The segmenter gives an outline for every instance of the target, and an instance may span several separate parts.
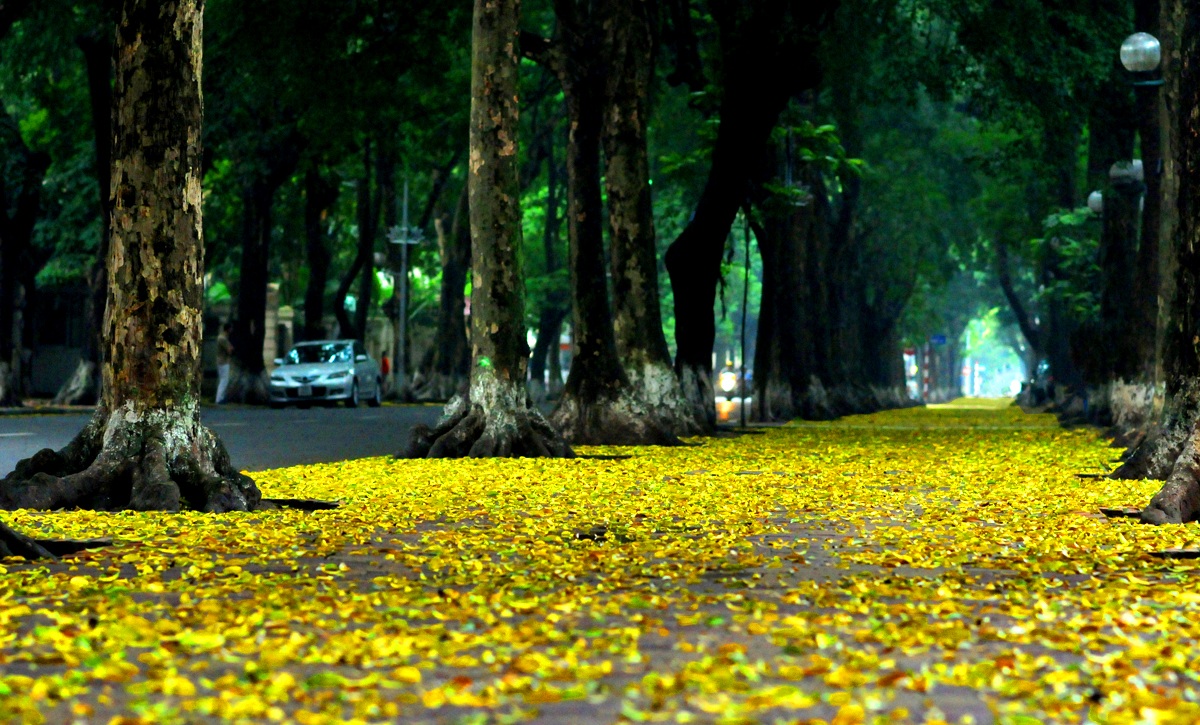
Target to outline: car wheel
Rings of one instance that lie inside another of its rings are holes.
[[[354,408],[358,406],[359,400],[358,386],[357,381],[353,381],[349,397],[345,400],[346,407],[350,408]]]
[[[378,378],[375,383],[374,395],[367,401],[368,406],[373,407],[380,407],[382,403],[382,381]]]
[[[276,410],[284,408],[286,404],[282,402],[273,401],[269,402],[269,407]]]

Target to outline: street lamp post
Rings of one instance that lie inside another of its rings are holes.
[[[397,315],[397,333],[395,341],[394,363],[392,371],[392,389],[398,392],[405,381],[407,373],[406,347],[407,331],[408,269],[408,246],[420,243],[423,235],[420,229],[409,226],[409,186],[406,178],[404,183],[401,225],[393,227],[389,230],[388,237],[390,243],[400,245],[400,267],[396,292],[398,296]]]
[[[1157,344],[1158,292],[1160,285],[1159,263],[1161,240],[1162,206],[1162,173],[1161,144],[1162,100],[1157,88],[1163,84],[1161,69],[1162,51],[1159,40],[1147,32],[1137,32],[1125,39],[1120,48],[1120,62],[1131,75],[1135,93],[1138,130],[1143,168],[1138,180],[1142,193],[1140,242],[1137,251],[1133,287],[1140,292],[1134,303],[1131,325],[1137,331],[1134,354],[1142,366],[1140,373],[1148,379],[1154,375]],[[1144,28],[1156,24],[1157,17],[1140,17],[1136,19]]]

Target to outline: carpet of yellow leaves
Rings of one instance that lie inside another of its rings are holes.
[[[18,528],[77,538],[111,536],[116,545],[51,564],[6,560],[0,573],[0,720],[21,722],[446,722],[823,722],[841,725],[869,722],[1200,722],[1200,591],[1193,562],[1153,558],[1150,552],[1194,543],[1195,527],[1149,527],[1096,514],[1100,506],[1143,504],[1158,484],[1077,478],[1076,472],[1099,472],[1116,454],[1091,430],[1061,430],[1052,418],[991,402],[962,403],[781,427],[675,449],[583,449],[582,453],[629,459],[403,461],[375,459],[255,473],[265,496],[341,499],[342,509],[310,513],[290,510],[230,515],[13,511],[4,518]]]

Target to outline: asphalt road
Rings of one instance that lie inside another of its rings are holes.
[[[378,408],[323,408],[274,410],[239,406],[202,408],[201,420],[221,437],[230,453],[233,463],[242,470],[255,471],[281,467],[395,454],[402,449],[413,426],[419,423],[432,424],[441,413],[441,406],[385,406]],[[87,421],[89,415],[81,413],[45,415],[0,415],[0,478],[12,470],[17,462],[43,448],[59,448],[68,443]]]

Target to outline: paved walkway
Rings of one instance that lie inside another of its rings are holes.
[[[330,512],[279,511],[239,516],[15,512],[8,521],[72,536],[111,535],[118,544],[52,566],[8,562],[1,578],[0,717],[106,722],[113,715],[185,722],[249,719],[455,723],[494,722],[1012,722],[1196,722],[1199,601],[1191,562],[1157,560],[1149,552],[1193,543],[1195,526],[1150,528],[1097,515],[1098,507],[1141,503],[1157,485],[1078,478],[1075,473],[1101,471],[1115,452],[1088,430],[1060,430],[1053,419],[985,401],[778,427],[680,449],[589,449],[603,457],[569,461],[362,461],[259,473],[260,486],[270,496],[341,498],[344,507]]]

